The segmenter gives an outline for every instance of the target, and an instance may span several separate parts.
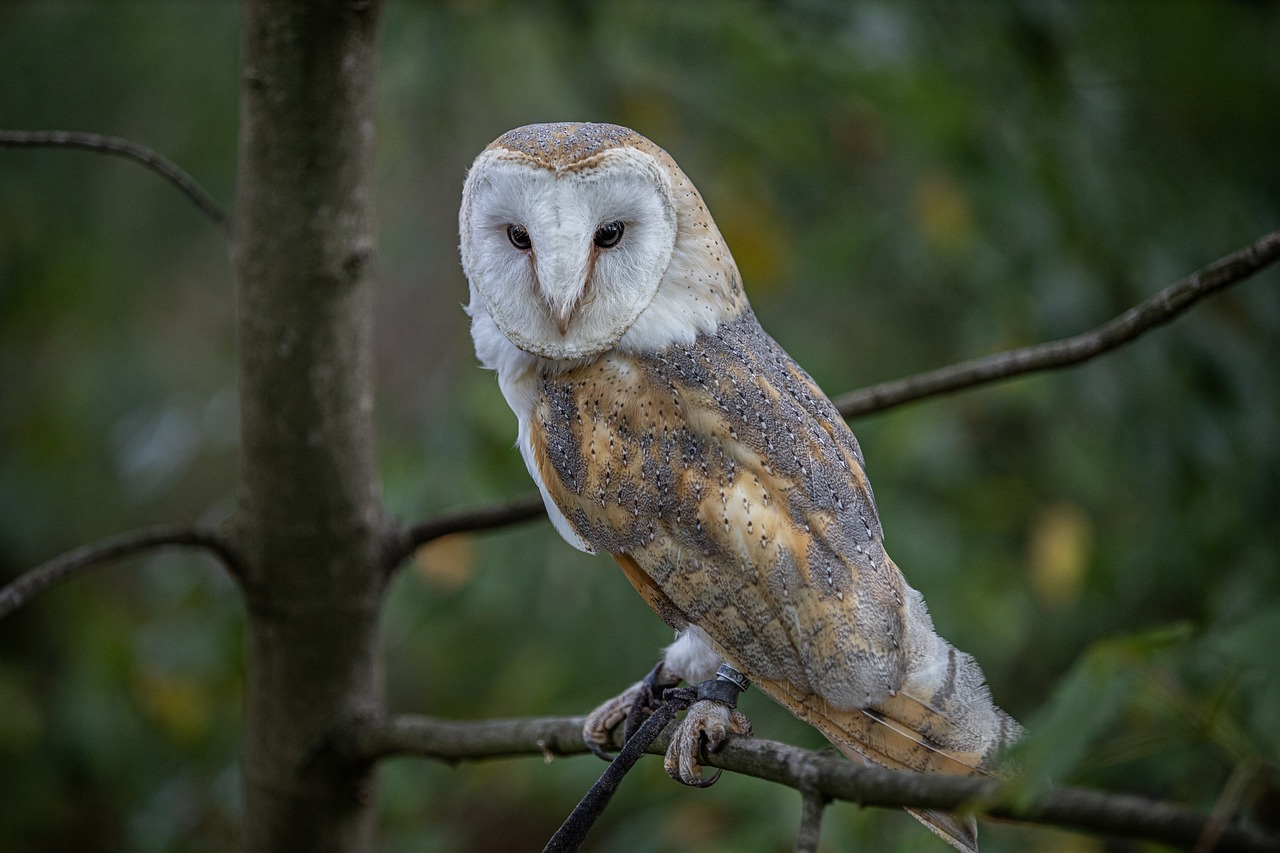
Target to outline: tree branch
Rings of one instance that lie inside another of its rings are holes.
[[[849,418],[880,412],[928,397],[951,393],[1027,373],[1059,369],[1081,363],[1135,339],[1149,330],[1169,322],[1204,298],[1243,280],[1280,259],[1280,234],[1278,230],[1186,277],[1111,320],[1087,332],[1068,338],[973,359],[927,372],[875,385],[840,396],[834,401],[841,414]]]
[[[150,550],[174,546],[202,548],[212,553],[234,574],[239,574],[240,558],[232,544],[218,532],[207,529],[164,525],[152,527],[115,536],[77,548],[52,559],[21,575],[0,590],[0,621],[39,593],[74,576],[115,560]]]
[[[73,148],[126,157],[157,173],[184,194],[215,224],[224,229],[228,222],[228,216],[212,198],[187,172],[170,160],[151,149],[123,138],[92,133],[59,131],[16,131],[0,130],[0,147],[28,148],[43,147]]]
[[[540,494],[532,493],[521,497],[479,508],[449,512],[421,522],[397,532],[388,556],[388,571],[394,570],[402,560],[418,548],[438,538],[451,534],[494,529],[545,516],[545,508]]]
[[[796,853],[817,853],[820,836],[821,824],[825,809],[829,801],[822,793],[807,789],[802,789],[802,810],[800,824],[794,849]]]
[[[1168,803],[1135,796],[1061,787],[1050,789],[1026,800],[1010,797],[997,780],[895,771],[861,766],[842,758],[762,739],[737,737],[731,738],[720,752],[705,756],[708,765],[785,785],[812,797],[844,800],[865,806],[929,808],[950,811],[969,809],[989,816],[1100,834],[1149,840],[1186,847],[1194,846],[1206,827],[1207,817]],[[587,752],[581,736],[583,717],[555,717],[459,722],[423,716],[400,716],[386,721],[359,721],[343,732],[335,745],[347,760],[370,762],[395,755],[413,755],[451,762],[530,755],[573,755]],[[1280,837],[1235,822],[1221,828],[1217,851],[1280,851]],[[649,747],[650,754],[664,754],[669,740],[664,733]]]

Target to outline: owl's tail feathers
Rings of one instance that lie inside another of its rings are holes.
[[[1022,727],[994,703],[977,662],[937,635],[919,593],[910,589],[905,599],[907,672],[899,690],[871,708],[839,708],[805,690],[799,690],[788,684],[755,679],[762,690],[819,730],[846,755],[889,769],[967,776],[1001,777],[998,761],[1001,750],[1020,736]],[[977,851],[975,820],[930,809],[906,809],[930,829],[959,850]]]
[[[905,808],[907,812],[921,822],[924,826],[953,847],[965,853],[978,853],[977,828],[976,819],[971,816],[961,817],[950,813],[929,809]]]
[[[761,689],[820,731],[846,755],[889,769],[953,775],[1000,778],[1006,775],[998,765],[1001,750],[1019,737],[1023,728],[993,702],[983,686],[980,693],[971,693],[964,702],[954,693],[949,698],[905,688],[872,708],[839,709],[815,696],[798,696],[783,685],[756,680]]]
[[[875,708],[849,711],[826,708],[819,711],[811,706],[809,721],[818,728],[848,757],[891,769],[968,776],[996,776],[994,758],[1007,737],[1021,729],[1004,712],[988,702],[993,717],[983,732],[956,728],[943,712],[927,703],[901,692]],[[906,808],[909,813],[951,846],[966,853],[978,853],[977,824],[973,816],[962,816],[934,809]]]
[[[902,721],[902,706],[918,705],[910,711],[919,712],[918,704],[900,694],[877,708],[851,712],[832,710],[811,721],[850,759],[867,762],[890,769],[940,773],[952,775],[991,775],[984,768],[982,753],[959,751],[932,740]],[[963,853],[978,853],[977,821],[971,816],[962,816],[934,809],[906,808],[905,810],[941,839]]]
[[[837,710],[816,696],[799,697],[782,685],[762,679],[755,682],[762,690],[819,730],[850,759],[891,769],[965,776],[999,776],[994,763],[999,749],[1022,729],[986,696],[986,715],[977,715],[983,723],[979,726],[971,714],[953,721],[943,708],[902,691],[871,709]],[[965,853],[977,853],[977,826],[974,818],[931,809],[906,808],[909,813],[946,842]]]

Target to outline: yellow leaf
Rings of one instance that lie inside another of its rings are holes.
[[[1029,562],[1033,589],[1042,602],[1051,607],[1062,607],[1075,600],[1083,583],[1085,571],[1092,552],[1093,528],[1091,522],[1079,508],[1072,504],[1055,503],[1042,510],[1032,525],[1029,544]]]
[[[963,250],[972,242],[974,228],[971,206],[962,186],[949,176],[938,173],[924,175],[917,181],[914,192],[914,209],[922,232],[927,241],[937,250],[950,252]]]
[[[212,705],[200,680],[180,675],[152,673],[140,676],[134,681],[133,692],[143,711],[176,741],[186,743],[197,741],[206,736],[210,720],[208,710]]]

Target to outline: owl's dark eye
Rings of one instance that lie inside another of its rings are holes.
[[[594,245],[603,249],[613,248],[621,239],[624,231],[624,223],[620,221],[613,221],[600,226],[595,233],[594,238]]]
[[[514,247],[522,251],[528,251],[531,247],[531,239],[526,229],[522,225],[513,224],[507,226],[507,235],[509,240]]]

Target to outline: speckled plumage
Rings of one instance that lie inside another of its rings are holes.
[[[488,147],[512,152],[530,163],[552,170],[580,170],[589,167],[597,156],[605,151],[626,147],[655,149],[656,147],[641,135],[627,128],[614,125],[565,123],[523,126],[504,133]]]
[[[542,483],[571,528],[595,550],[623,557],[628,578],[663,620],[679,631],[692,626],[709,646],[773,697],[836,740],[853,739],[856,751],[884,766],[939,772],[989,768],[997,748],[1017,726],[993,708],[972,660],[936,637],[919,594],[910,588],[883,548],[880,524],[858,444],[829,400],[759,325],[750,311],[693,342],[639,357],[611,352],[589,364],[541,376],[530,440]],[[886,723],[892,718],[937,744],[937,750],[895,737]],[[940,661],[940,679],[911,691],[908,678]],[[963,726],[952,732],[947,713]]]
[[[937,636],[922,599],[884,551],[878,514],[858,443],[835,408],[807,374],[762,330],[747,302],[732,258],[697,191],[667,154],[633,131],[608,125],[542,125],[510,131],[485,150],[514,168],[568,172],[588,181],[612,169],[659,168],[669,173],[658,185],[675,211],[675,238],[652,294],[617,335],[581,333],[597,350],[571,349],[572,358],[547,358],[556,340],[516,346],[520,338],[486,309],[486,298],[508,299],[503,283],[475,274],[497,263],[476,253],[509,251],[480,233],[468,235],[472,206],[490,202],[463,197],[464,260],[471,278],[473,331],[480,360],[497,371],[503,392],[519,419],[519,445],[558,529],[572,545],[613,555],[637,590],[667,624],[704,644],[849,754],[890,768],[952,773],[990,773],[1000,747],[1018,735],[1019,726],[992,702],[976,662]],[[946,814],[915,814],[960,849],[977,849],[972,825]],[[588,269],[575,298],[588,298],[611,283]],[[482,154],[467,185],[482,187],[488,167]],[[689,660],[687,648],[668,655],[668,665]],[[536,236],[529,261],[538,264]],[[633,225],[643,240],[645,221]]]

